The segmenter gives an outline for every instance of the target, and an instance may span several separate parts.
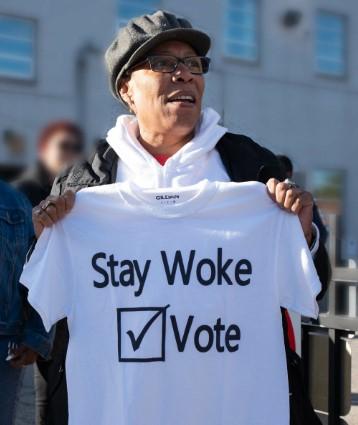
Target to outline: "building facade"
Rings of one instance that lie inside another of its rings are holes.
[[[52,119],[67,118],[78,121],[85,130],[89,145],[103,136],[114,123],[116,116],[126,110],[110,95],[102,54],[118,30],[130,17],[162,8],[184,16],[211,36],[213,41],[211,50],[212,68],[206,79],[205,104],[217,110],[222,115],[222,123],[232,131],[243,133],[277,153],[287,154],[293,161],[300,181],[314,191],[322,208],[329,213],[341,216],[339,232],[339,249],[343,258],[358,260],[358,204],[356,184],[358,173],[356,162],[358,155],[358,51],[354,43],[358,40],[358,3],[354,0],[299,0],[123,0],[40,2],[36,0],[0,0],[0,167],[30,164],[34,160],[36,137],[40,128]]]

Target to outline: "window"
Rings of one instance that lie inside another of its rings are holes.
[[[319,12],[316,17],[316,68],[319,73],[334,76],[343,76],[346,71],[345,39],[345,17],[326,12]]]
[[[33,21],[2,15],[0,15],[0,77],[7,77],[26,80],[30,80],[34,78],[34,64],[35,48],[34,44],[35,40],[35,25]]]
[[[159,7],[159,0],[118,0],[118,26],[125,26],[130,19],[144,14],[150,14],[155,12]]]
[[[227,0],[225,20],[224,50],[226,55],[248,61],[256,61],[258,58],[258,33],[257,35],[258,19],[257,15],[258,13],[257,0]]]

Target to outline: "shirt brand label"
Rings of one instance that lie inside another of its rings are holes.
[[[158,200],[166,200],[179,199],[180,197],[180,195],[156,195],[155,199]]]
[[[180,197],[180,195],[178,194],[165,194],[163,195],[155,195],[155,200],[160,202],[159,203],[162,205],[171,205],[176,204]]]

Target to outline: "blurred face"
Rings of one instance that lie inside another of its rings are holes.
[[[143,127],[157,133],[166,133],[170,131],[179,136],[191,133],[199,119],[201,111],[202,99],[204,88],[204,76],[192,74],[183,63],[179,63],[175,71],[171,73],[164,73],[152,71],[147,63],[133,69],[129,78],[122,85],[120,91],[122,97],[127,103],[138,119],[139,127]],[[197,55],[190,45],[177,41],[170,41],[160,44],[147,55],[171,55],[180,58]],[[187,96],[192,100],[177,100],[178,96]]]
[[[81,155],[82,151],[82,147],[81,143],[73,133],[65,131],[59,131],[54,133],[41,150],[39,154],[41,160],[44,165],[51,174],[56,175],[64,168],[74,163]]]

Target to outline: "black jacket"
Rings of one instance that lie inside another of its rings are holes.
[[[33,207],[36,206],[50,194],[53,180],[40,162],[38,162],[35,166],[27,170],[22,174],[14,181],[12,182],[13,186],[26,195]]]

